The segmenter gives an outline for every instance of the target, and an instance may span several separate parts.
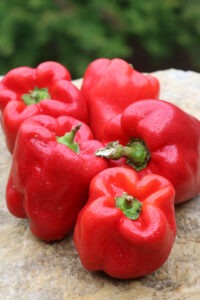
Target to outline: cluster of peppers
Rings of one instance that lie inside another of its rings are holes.
[[[112,277],[123,279],[140,277],[148,274],[159,268],[168,258],[176,237],[176,223],[174,205],[193,198],[200,192],[200,121],[185,112],[173,104],[159,99],[160,84],[157,78],[151,75],[145,75],[137,71],[125,61],[117,58],[112,60],[101,58],[92,62],[86,69],[80,90],[76,88],[71,79],[70,73],[67,68],[56,62],[43,62],[35,68],[21,67],[9,71],[3,78],[0,84],[0,98],[1,122],[8,150],[12,153],[12,164],[6,190],[6,202],[9,210],[15,217],[28,218],[31,231],[37,237],[48,242],[62,239],[73,230],[74,243],[84,267],[91,271],[103,270]]]

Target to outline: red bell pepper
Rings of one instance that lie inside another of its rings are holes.
[[[3,113],[2,118],[2,125],[5,133],[7,146],[11,153],[13,150],[15,141],[18,130],[23,121],[34,115],[41,114],[46,114],[55,117],[64,115],[68,115],[79,119],[84,122],[88,123],[88,115],[85,101],[82,96],[79,90],[74,86],[70,80],[70,73],[64,66],[56,62],[43,62],[34,69],[29,67],[20,67],[13,69],[6,74],[2,80],[0,87],[0,107]]]
[[[84,76],[81,90],[88,104],[90,119],[90,126],[96,138],[105,143],[106,143],[110,140],[109,131],[109,127],[115,126],[116,128],[115,132],[118,131],[118,135],[122,135],[119,114],[129,105],[135,101],[141,99],[158,97],[160,88],[159,82],[157,78],[151,75],[145,75],[137,71],[125,61],[118,58],[110,60],[104,58],[100,58],[91,63],[86,70]]]
[[[13,155],[12,165],[7,185],[6,195],[7,205],[10,212],[16,217],[29,219],[31,231],[34,235],[43,240],[50,241],[62,239],[73,227],[78,213],[87,199],[89,183],[92,177],[102,170],[107,167],[106,161],[95,156],[95,152],[102,144],[98,141],[93,139],[93,136],[88,126],[83,123],[79,129],[80,120],[65,116],[56,118],[44,115],[37,115],[23,122],[19,130]]]
[[[160,100],[142,100],[134,103],[125,109],[121,116],[121,124],[124,134],[123,139],[124,145],[117,142],[107,144],[106,148],[97,152],[97,155],[116,160],[122,157],[126,158],[126,162],[139,171],[143,173],[150,172],[166,177],[173,185],[176,192],[175,203],[179,203],[185,201],[194,197],[200,193],[200,121],[182,110],[173,104]],[[124,165],[124,159],[120,162]]]
[[[93,178],[90,184],[89,198],[87,203],[80,212],[78,216],[74,232],[74,242],[82,263],[86,269],[92,271],[103,270],[110,276],[121,279],[127,279],[134,278],[146,275],[161,267],[168,257],[172,248],[176,235],[176,224],[174,210],[174,188],[168,180],[160,176],[152,174],[146,175],[140,180],[136,171],[122,167],[117,167],[113,168],[109,168],[101,172]]]

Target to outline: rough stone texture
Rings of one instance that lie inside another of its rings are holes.
[[[114,280],[102,273],[92,273],[85,271],[81,265],[70,235],[61,242],[48,244],[38,240],[30,233],[26,220],[17,219],[10,215],[5,204],[5,188],[11,162],[11,156],[6,149],[3,135],[0,131],[0,299],[7,300],[11,299],[58,300],[66,299],[99,300],[121,299],[126,300],[150,300],[161,300],[168,299],[172,300],[199,299],[200,293],[200,196],[176,207],[176,212],[178,231],[176,241],[168,261],[157,271],[141,279],[124,281],[120,280]],[[161,80],[161,99],[171,101],[200,119],[200,74],[190,71],[186,72],[179,70],[170,69],[153,73]],[[80,80],[75,83],[80,86]]]

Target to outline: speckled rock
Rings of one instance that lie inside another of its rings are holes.
[[[10,215],[5,205],[5,191],[11,160],[11,156],[6,149],[3,134],[0,130],[0,300],[15,299],[26,300],[30,299],[39,300],[71,300],[75,299],[90,300],[109,300],[114,299],[133,300],[145,299],[160,300],[168,299],[172,300],[199,299],[200,293],[200,196],[176,207],[176,214],[178,229],[176,241],[168,261],[158,270],[148,276],[138,279],[125,281],[112,279],[101,272],[91,273],[83,269],[73,243],[71,235],[67,237],[62,241],[50,244],[45,243],[35,238],[30,232],[26,220],[19,220]],[[170,69],[153,73],[160,80],[161,86],[160,98],[174,103],[186,111],[200,119],[200,74],[193,72]],[[81,80],[76,80],[77,87],[81,85]]]

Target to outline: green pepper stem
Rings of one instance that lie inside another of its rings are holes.
[[[82,124],[79,124],[73,128],[72,129],[71,131],[66,133],[64,136],[58,137],[56,138],[57,142],[63,144],[72,150],[77,153],[79,153],[79,147],[78,143],[75,143],[74,140],[76,134],[79,129],[80,129],[81,125]]]
[[[45,99],[49,99],[50,97],[49,93],[47,88],[39,88],[35,87],[33,90],[28,93],[23,95],[22,98],[25,104],[28,105],[36,104]]]
[[[136,220],[139,218],[142,207],[142,203],[138,200],[132,196],[131,196],[125,192],[121,195],[123,196],[117,197],[115,199],[116,203],[116,207],[117,207],[123,212],[126,217],[132,220]]]
[[[150,153],[144,141],[134,138],[136,139],[131,139],[129,143],[125,146],[121,145],[118,141],[115,141],[110,143],[104,148],[100,149],[96,151],[96,156],[104,157],[105,158],[110,159],[117,160],[121,158],[126,158],[126,163],[133,167],[135,170],[139,171],[145,168],[150,158]]]

